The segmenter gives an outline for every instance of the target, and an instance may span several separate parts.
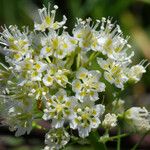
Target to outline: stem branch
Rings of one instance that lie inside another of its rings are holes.
[[[121,132],[120,127],[118,129],[118,135],[117,146],[117,150],[120,150],[121,138],[120,136],[119,138],[119,136]]]

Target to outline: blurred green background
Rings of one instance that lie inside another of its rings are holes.
[[[143,59],[148,59],[150,62],[150,0],[0,0],[0,24],[2,27],[5,23],[7,26],[16,24],[19,26],[28,25],[32,30],[33,26],[33,22],[37,17],[37,9],[42,7],[43,4],[47,5],[49,1],[53,5],[58,4],[59,8],[56,19],[61,20],[63,14],[68,17],[67,24],[69,32],[71,32],[77,17],[85,18],[90,17],[94,20],[103,17],[113,17],[113,20],[120,24],[122,31],[123,29],[124,36],[130,35],[130,39],[129,42],[132,46],[132,48],[135,52],[135,56],[133,59],[133,64],[139,63]],[[44,142],[44,138],[43,134],[35,132],[29,136],[27,136],[16,138],[13,137],[12,133],[11,136],[7,129],[4,128],[0,128],[0,150],[40,150]],[[148,67],[147,72],[142,79],[138,84],[129,86],[129,88],[123,92],[122,96],[127,102],[129,106],[133,104],[139,106],[146,106],[146,108],[150,110],[150,67]],[[99,149],[98,147],[91,146],[73,147],[71,146],[65,149],[69,150],[72,149],[88,150]],[[4,56],[0,54],[0,60],[4,62]]]

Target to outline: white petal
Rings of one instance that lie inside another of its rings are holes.
[[[86,78],[86,77],[88,74],[88,70],[84,68],[81,68],[77,71],[76,76],[78,79],[82,79]]]
[[[104,73],[104,77],[107,81],[111,83],[111,84],[114,83],[114,79],[110,73],[105,71]]]
[[[91,127],[83,128],[84,127],[80,127],[78,128],[79,134],[79,136],[83,138],[87,137],[88,135],[89,137],[89,132],[91,131]]]
[[[64,121],[65,120],[59,120],[61,121],[54,119],[52,121],[52,127],[59,128],[63,127]]]

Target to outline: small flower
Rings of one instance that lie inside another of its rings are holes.
[[[63,49],[61,50],[66,51],[67,55],[71,54],[71,52],[75,51],[75,49],[77,46],[77,40],[73,37],[71,37],[68,33],[64,31],[61,37],[62,41],[62,43],[60,45],[60,49]]]
[[[77,48],[77,41],[72,37],[65,31],[60,35],[57,35],[59,34],[55,32],[57,31],[50,31],[48,34],[41,38],[41,43],[43,47],[42,47],[40,55],[42,56],[40,57],[44,57],[53,56],[59,59],[61,59],[65,58],[65,57],[70,55],[73,51],[75,51],[76,46]]]
[[[146,72],[145,67],[141,66],[143,65],[137,64],[139,65],[132,66],[130,69],[129,68],[127,73],[129,80],[136,82],[135,83],[139,81],[141,78],[144,72],[145,73]]]
[[[55,80],[57,83],[63,87],[66,87],[66,85],[68,82],[68,77],[65,75],[68,74],[69,71],[65,69],[62,70],[58,70],[55,74]]]
[[[129,109],[126,111],[126,118],[130,119],[134,119],[147,118],[149,114],[149,113],[145,107],[141,108],[142,107],[133,107]]]
[[[111,129],[117,126],[117,116],[115,114],[111,114],[109,113],[107,114],[106,114],[104,119],[102,123],[102,126],[107,129]]]
[[[52,76],[48,74],[46,74],[43,78],[43,82],[45,85],[46,86],[51,86],[52,85],[54,80]]]
[[[125,119],[127,119],[127,123],[129,123],[133,130],[135,130],[139,132],[145,132],[149,130],[150,130],[150,126],[149,113],[144,106],[143,108],[140,107],[133,107],[129,109],[125,112]]]
[[[45,75],[42,80],[45,86],[52,86],[55,80],[55,74],[57,71],[57,66],[51,63],[48,67],[47,69],[47,73]]]
[[[58,8],[59,7],[55,5],[54,8],[54,10],[50,11],[50,3],[47,9],[44,5],[44,8],[40,9],[39,10],[39,14],[41,22],[40,24],[39,24],[35,22],[34,26],[35,28],[35,30],[44,31],[47,29],[53,29],[55,30],[62,27],[66,22],[67,18],[64,16],[63,15],[63,20],[60,22],[55,21],[55,17],[56,11]]]
[[[34,65],[34,67],[33,67],[35,71],[40,72],[42,72],[46,70],[47,68],[47,64],[44,63],[40,61],[37,61]]]
[[[56,128],[58,128],[62,127],[65,121],[68,120],[74,116],[73,108],[72,108],[76,100],[74,97],[67,97],[67,94],[65,90],[61,89],[55,94],[56,95],[50,97],[50,99],[47,99],[46,106],[46,110],[45,108],[43,118],[44,120],[48,120],[52,119],[52,126]]]
[[[32,71],[31,74],[31,80],[34,81],[41,81],[42,75],[42,73],[36,71]]]
[[[131,59],[130,61],[131,57],[135,54],[132,52],[128,57],[127,53],[127,49],[132,47],[128,44],[128,36],[125,40],[124,38],[121,30],[119,25],[116,25],[112,23],[110,18],[107,19],[103,17],[100,21],[101,24],[99,34],[97,37],[98,45],[99,45],[99,49],[96,50],[101,52],[109,58],[120,61],[129,61],[130,63]]]
[[[77,23],[73,31],[73,36],[74,34],[75,39],[77,39],[79,43],[79,47],[80,47],[84,50],[88,51],[92,49],[93,50],[99,49],[98,48],[98,44],[97,35],[99,34],[98,31],[94,30],[98,27],[99,22],[96,23],[95,26],[90,26],[91,20],[92,22],[91,18],[86,19],[85,21],[80,18],[78,20],[77,18]]]
[[[69,142],[70,138],[70,136],[68,132],[66,132],[64,128],[60,128],[58,129],[50,129],[50,131],[46,134],[45,138],[45,142],[46,146],[45,146],[44,150],[54,150],[54,149],[58,150],[62,148]]]
[[[30,45],[31,47],[31,42],[28,36],[29,33],[28,28],[24,28],[23,31],[20,31],[17,26],[9,26],[9,28],[4,27],[3,30],[4,30],[2,34],[1,32],[2,37],[1,35],[0,39],[0,44],[4,45],[6,47],[3,50],[6,56],[9,57],[11,63],[12,61],[16,63],[17,63],[23,60],[27,57],[28,57],[29,53],[30,53],[29,50]]]
[[[76,91],[76,96],[82,103],[83,101],[83,99],[88,98],[92,101],[95,101],[99,99],[98,95],[98,91],[99,92],[105,91],[105,84],[99,81],[101,74],[99,72],[95,71],[89,71],[84,68],[80,68],[77,72],[76,75],[77,79],[75,79],[72,83],[72,89],[75,93]]]
[[[16,131],[15,134],[15,136],[20,136],[25,134],[25,133],[29,134],[31,132],[32,128],[32,123],[34,119],[34,115],[32,111],[32,102],[31,104],[32,100],[30,99],[24,99],[24,101],[19,100],[21,101],[10,102],[12,103],[8,102],[11,104],[7,104],[7,102],[3,102],[5,103],[5,108],[3,113],[1,114],[7,118],[1,123],[8,126],[9,126],[10,131]],[[11,106],[8,106],[9,105]]]
[[[53,49],[49,46],[44,46],[41,50],[41,56],[46,58],[52,55],[53,53]]]
[[[68,79],[67,75],[69,72],[70,71],[66,69],[62,69],[51,63],[48,68],[47,71],[47,72],[43,78],[44,79],[42,79],[45,86],[52,86],[54,82],[55,83],[56,83],[62,87],[66,87],[67,82],[68,84]]]
[[[114,84],[115,84],[115,86],[122,89],[124,88],[124,84],[128,81],[128,78],[124,72],[125,68],[124,70],[124,66],[118,62],[114,61],[113,60],[108,58],[109,59],[105,60],[101,58],[97,58],[97,61],[101,68],[105,70],[104,75],[105,78],[109,83]]]
[[[89,101],[90,102],[82,103],[80,105],[80,103],[74,107],[75,117],[71,120],[70,127],[73,129],[78,129],[79,135],[80,137],[84,138],[88,136],[91,131],[91,129],[96,128],[98,127],[101,122],[99,118],[104,112],[105,111],[105,107],[103,105],[99,104],[95,105],[91,102]]]
[[[44,63],[40,61],[36,61],[36,62],[32,67],[31,69],[33,70],[29,70],[26,72],[28,72],[30,76],[32,81],[41,81],[42,76],[42,72],[44,72],[47,68],[47,64]]]

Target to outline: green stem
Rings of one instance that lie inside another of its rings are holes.
[[[85,66],[89,65],[89,64],[93,59],[97,57],[98,54],[99,56],[99,52],[93,52],[90,56],[88,60],[84,65]]]
[[[130,149],[132,150],[136,150],[138,147],[142,142],[146,136],[150,131],[147,131],[141,138],[138,142],[139,143],[137,143],[133,146],[134,147]]]
[[[105,142],[104,145],[104,149],[107,150],[107,147]]]
[[[119,136],[121,132],[120,127],[118,129],[118,135],[117,146],[117,150],[120,150],[121,140],[121,138]]]
[[[76,67],[77,71],[80,66],[80,58],[81,60],[80,56],[81,58],[80,53],[78,53],[77,59],[77,63]]]
[[[112,141],[116,139],[121,138],[128,136],[128,134],[123,134],[119,135],[111,137],[110,138],[109,140]]]
[[[72,53],[72,56],[68,57],[66,61],[65,67],[68,69],[70,69],[74,61],[74,53]]]
[[[47,62],[50,63],[51,63],[51,61],[49,57],[46,57]]]

